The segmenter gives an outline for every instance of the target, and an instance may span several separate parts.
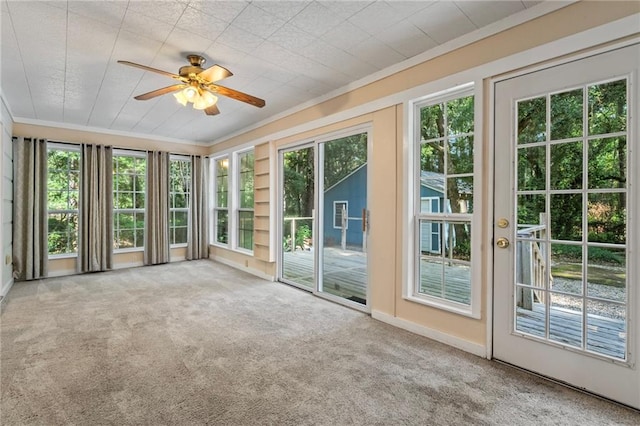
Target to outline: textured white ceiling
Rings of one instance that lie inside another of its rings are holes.
[[[63,125],[86,126],[191,142],[210,143],[308,101],[482,27],[524,10],[539,2],[534,1],[189,1],[1,1],[1,91],[16,119],[56,122]],[[221,114],[213,116],[179,105],[170,94],[146,101],[135,101],[133,96],[173,84],[167,77],[118,64],[116,60],[126,60],[177,73],[179,67],[187,64],[185,56],[190,53],[202,54],[207,60],[205,67],[218,63],[233,72],[233,76],[220,82],[226,86],[265,99],[267,104],[261,109],[224,97],[218,103]]]

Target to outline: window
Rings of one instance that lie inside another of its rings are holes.
[[[48,255],[55,255],[76,254],[78,245],[78,207],[80,183],[80,151],[76,148],[49,144],[47,164],[48,170],[47,193],[48,225]]]
[[[237,216],[238,217],[237,230],[238,239],[237,243],[237,247],[249,250],[253,250],[253,235],[254,213],[254,152],[252,150],[238,154],[238,192],[237,203],[238,207]]]
[[[414,114],[415,132],[415,173],[412,180],[414,185],[414,215],[415,277],[408,298],[461,313],[477,315],[477,307],[472,310],[472,269],[473,251],[472,230],[474,223],[474,98],[471,90],[467,90],[415,104]]]
[[[142,155],[123,152],[115,152],[113,159],[113,200],[114,240],[113,244],[114,250],[133,249],[139,249],[144,247],[145,201],[146,179],[146,156]]]
[[[333,206],[334,207],[333,212],[333,227],[337,229],[342,229],[343,218],[348,218],[348,201],[334,201]],[[348,220],[345,220],[345,229],[348,229]]]
[[[215,174],[215,189],[216,193],[214,203],[214,219],[215,229],[214,241],[221,244],[228,244],[228,214],[229,202],[228,198],[229,186],[229,160],[227,156],[219,159],[214,160]]]
[[[191,163],[189,158],[183,157],[171,157],[170,164],[170,195],[169,237],[171,246],[184,245],[187,243],[191,180]]]

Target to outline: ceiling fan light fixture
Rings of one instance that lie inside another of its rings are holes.
[[[218,98],[208,91],[202,89],[200,95],[196,97],[193,101],[193,108],[197,110],[203,110],[213,105],[217,102]]]
[[[192,102],[198,97],[199,93],[197,88],[193,86],[188,86],[190,87],[185,88],[182,92],[187,100]]]
[[[180,91],[176,93],[174,93],[174,96],[179,103],[183,106],[186,106],[188,101],[187,97],[185,96],[184,91]]]

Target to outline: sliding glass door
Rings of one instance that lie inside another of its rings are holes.
[[[290,284],[310,289],[315,289],[315,274],[313,245],[314,237],[315,171],[315,146],[304,146],[281,152],[280,157],[281,182],[280,186],[281,200],[281,241],[282,247],[280,259],[281,270],[280,279]]]
[[[367,184],[368,132],[361,132],[344,137],[318,141],[283,150],[279,152],[280,204],[280,232],[279,281],[310,290],[315,294],[343,303],[366,308],[368,296],[367,249],[368,221],[367,198]]]

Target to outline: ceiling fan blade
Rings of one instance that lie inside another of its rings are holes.
[[[261,99],[244,93],[239,91],[215,84],[209,84],[205,86],[213,92],[250,104],[257,107],[261,108],[265,106],[265,101]]]
[[[185,81],[187,80],[179,75],[168,72],[143,65],[127,61],[119,60],[118,59],[118,63],[141,69],[152,72],[167,76],[181,81]]]
[[[227,78],[233,75],[229,70],[216,64],[199,73],[198,76],[202,78],[208,82],[211,83]]]
[[[146,93],[133,97],[137,100],[148,100],[158,96],[177,91],[188,86],[185,84],[178,84],[159,89]]]
[[[212,105],[204,110],[207,116],[208,115],[216,115],[220,113],[220,111],[217,106],[218,105]]]

